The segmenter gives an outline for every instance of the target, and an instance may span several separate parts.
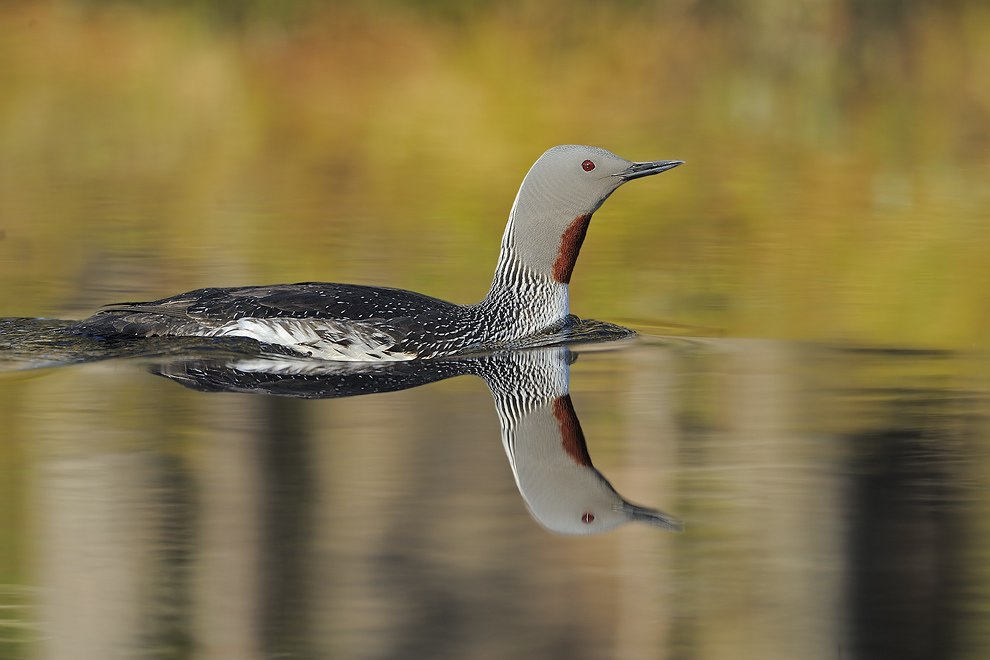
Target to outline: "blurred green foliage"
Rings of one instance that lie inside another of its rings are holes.
[[[598,3],[506,2],[209,2],[7,2],[0,14],[0,315],[84,315],[107,301],[162,296],[198,286],[324,279],[400,286],[463,302],[478,300],[487,290],[502,229],[516,188],[535,157],[554,144],[574,142],[603,146],[631,159],[680,158],[688,165],[621,190],[596,216],[572,285],[574,313],[647,326],[671,322],[719,329],[726,334],[930,346],[982,345],[990,320],[990,272],[984,262],[990,241],[990,12],[985,2],[695,1]]]

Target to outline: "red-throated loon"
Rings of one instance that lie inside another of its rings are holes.
[[[559,331],[569,322],[568,283],[592,215],[622,183],[669,170],[684,161],[631,162],[597,147],[565,145],[552,148],[539,157],[524,179],[509,216],[491,289],[484,300],[474,305],[459,305],[405,290],[382,287],[315,282],[266,286],[200,289],[155,301],[115,304],[69,328],[76,333],[106,338],[164,336],[246,337],[320,359],[354,361],[404,360],[436,357],[505,346],[537,334]]]

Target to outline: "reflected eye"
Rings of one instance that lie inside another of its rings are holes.
[[[595,169],[595,163],[590,160],[585,160],[582,164],[582,168],[586,171],[591,171]],[[592,518],[593,520],[593,515]]]
[[[589,511],[585,511],[581,518],[583,523],[588,524],[592,523],[596,519],[593,513]],[[594,167],[592,163],[592,168]]]

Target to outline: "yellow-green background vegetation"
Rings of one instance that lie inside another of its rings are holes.
[[[985,2],[889,0],[598,2],[380,2],[368,3],[258,2],[5,2],[0,10],[0,316],[81,316],[112,300],[158,297],[201,286],[309,280],[348,281],[405,287],[461,302],[476,302],[487,290],[504,221],[518,184],[535,157],[556,143],[601,145],[633,160],[678,158],[687,165],[622,189],[596,216],[572,284],[572,310],[580,315],[647,326],[667,323],[712,328],[729,335],[839,340],[897,346],[966,347],[985,343],[990,317],[990,9]]]

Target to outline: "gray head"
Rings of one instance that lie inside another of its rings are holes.
[[[591,534],[605,531],[629,522],[644,522],[659,528],[680,531],[683,525],[675,518],[660,511],[632,504],[619,495],[607,480],[592,464],[580,425],[568,395],[564,395],[515,419],[511,429],[503,428],[504,441],[519,490],[532,516],[547,529],[562,534]]]
[[[625,182],[659,173],[680,165],[684,161],[631,162],[601,148],[575,145],[562,145],[550,149],[539,158],[527,174],[516,197],[504,240],[528,268],[564,283],[568,282],[591,216],[614,191]]]
[[[520,481],[518,485],[532,516],[548,530],[561,534],[592,534],[604,532],[629,522],[643,522],[658,528],[674,531],[683,531],[683,524],[675,518],[661,511],[632,504],[621,497],[601,474],[590,465],[564,470],[543,470],[542,474],[534,474],[541,466],[529,465],[527,470],[521,470],[527,478]]]

